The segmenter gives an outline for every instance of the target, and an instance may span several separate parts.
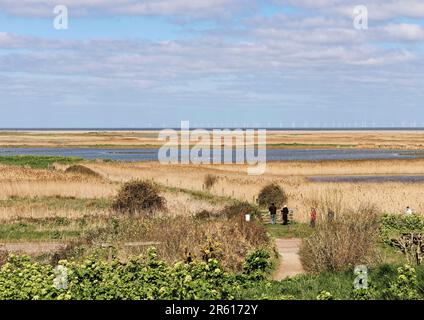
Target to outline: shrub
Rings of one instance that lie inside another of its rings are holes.
[[[115,212],[134,214],[144,212],[151,213],[157,210],[161,210],[165,209],[166,199],[159,194],[159,187],[155,184],[149,181],[134,180],[126,183],[121,188],[112,204],[112,208]]]
[[[244,267],[244,271],[249,274],[256,272],[264,273],[264,274],[270,270],[272,265],[270,258],[271,258],[269,253],[265,250],[261,249],[254,252],[248,255],[245,262]]]
[[[54,300],[174,300],[216,300],[233,299],[235,294],[245,287],[254,285],[254,274],[250,276],[243,274],[230,274],[224,271],[218,260],[210,259],[206,262],[199,262],[187,263],[179,262],[169,265],[158,259],[155,249],[149,249],[146,255],[131,258],[124,262],[116,261],[108,262],[96,259],[92,257],[79,262],[60,261],[58,268],[33,262],[28,257],[21,257],[11,256],[6,264],[0,268],[0,300],[37,300],[41,299]]]
[[[194,214],[194,218],[197,219],[202,220],[206,220],[214,218],[218,216],[218,214],[214,212],[207,210],[204,209],[204,210],[199,211]]]
[[[271,203],[275,203],[276,206],[279,207],[287,201],[287,197],[285,193],[281,187],[277,184],[273,183],[263,187],[258,196],[258,203],[260,207],[268,207]]]
[[[375,211],[372,207],[368,207],[360,206],[359,209],[338,213],[336,220],[329,222],[322,222],[318,224],[315,231],[312,236],[304,240],[301,247],[300,254],[303,265],[306,270],[311,272],[334,271],[339,271],[361,264],[366,264],[372,262],[375,258],[375,245],[378,239],[378,232],[379,224],[378,217]]]
[[[216,175],[207,174],[204,179],[204,184],[206,189],[209,190],[213,187],[218,180],[218,177],[214,176]]]
[[[388,292],[391,298],[399,300],[415,300],[419,299],[418,287],[418,283],[415,269],[408,265],[404,265],[406,266],[398,268],[398,275],[396,280],[391,285],[388,290]]]
[[[242,271],[244,261],[248,253],[263,248],[267,249],[272,245],[265,227],[259,223],[247,222],[242,218],[229,220],[217,217],[212,219],[196,219],[190,216],[163,216],[154,217],[119,215],[109,219],[104,229],[100,228],[97,233],[90,231],[85,234],[86,242],[68,251],[69,255],[62,255],[61,258],[71,259],[74,253],[77,258],[86,257],[97,251],[93,243],[109,243],[117,248],[119,258],[126,259],[131,256],[145,253],[147,246],[122,246],[121,244],[127,242],[151,242],[157,245],[158,254],[160,258],[169,263],[173,263],[177,261],[186,261],[190,252],[192,260],[201,260],[213,251],[214,256],[219,254],[221,264],[226,271]],[[107,256],[108,250],[102,249],[101,255]],[[213,250],[209,250],[212,244]]]
[[[380,233],[383,241],[389,244],[391,243],[391,236],[397,236],[404,233],[420,232],[424,232],[424,217],[416,215],[407,216],[395,215],[391,215],[387,214],[381,217],[380,229]]]
[[[220,215],[229,219],[232,219],[238,217],[244,217],[245,214],[250,214],[252,218],[260,218],[260,213],[256,207],[247,202],[235,202],[235,203],[228,205],[221,210]]]
[[[84,175],[92,176],[97,177],[102,177],[98,173],[91,169],[82,165],[72,165],[65,170],[65,173],[74,173]]]
[[[334,300],[334,299],[331,293],[327,291],[321,291],[318,295],[316,299],[319,300]]]

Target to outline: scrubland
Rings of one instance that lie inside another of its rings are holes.
[[[311,182],[309,176],[363,175],[424,175],[424,160],[374,160],[303,162],[268,162],[266,174],[259,176],[248,176],[244,166],[231,165],[203,166],[162,165],[156,162],[134,163],[91,161],[53,162],[14,165],[0,164],[0,253],[3,258],[2,244],[19,243],[23,246],[50,241],[64,244],[63,248],[51,254],[42,253],[34,258],[55,265],[62,259],[71,259],[79,263],[88,257],[94,257],[96,261],[118,261],[131,264],[132,257],[147,254],[150,246],[156,246],[158,257],[170,266],[179,261],[185,263],[218,260],[225,271],[246,273],[246,260],[251,255],[262,257],[262,252],[271,252],[270,257],[257,260],[267,265],[277,262],[272,237],[300,237],[305,239],[300,253],[305,270],[313,274],[300,276],[292,280],[268,283],[261,276],[237,293],[239,298],[268,299],[305,298],[362,298],[350,288],[354,275],[352,268],[358,263],[364,263],[372,267],[371,274],[376,277],[375,282],[380,291],[366,293],[365,297],[384,299],[404,298],[402,286],[398,291],[395,266],[405,261],[402,254],[386,244],[392,240],[386,237],[382,243],[380,216],[385,213],[400,215],[408,204],[419,214],[424,213],[423,183],[373,182],[368,183],[338,182]],[[158,185],[167,205],[149,216],[114,213],[112,204],[122,184],[136,179],[151,181]],[[281,187],[287,197],[286,203],[293,212],[294,222],[289,226],[268,226],[266,208],[250,223],[244,220],[243,213],[257,213],[256,201],[262,188],[272,183]],[[405,273],[412,281],[401,285],[410,290],[406,298],[422,297],[422,291],[416,288],[414,275],[410,269],[402,269],[398,274]],[[423,226],[421,220],[399,221],[391,215],[383,227],[390,229],[390,234],[400,234],[395,224]],[[318,224],[315,230],[306,224],[311,206],[318,210]],[[337,213],[335,222],[329,225],[326,214],[330,208]],[[380,276],[385,270],[390,270],[390,280]],[[422,283],[422,267],[417,267],[418,272]],[[341,286],[335,286],[333,281],[340,281]],[[6,269],[1,277],[9,277]]]
[[[318,207],[318,203],[328,202],[327,198],[335,195],[340,198],[340,202],[347,208],[356,207],[361,203],[368,203],[374,205],[380,212],[397,213],[403,213],[407,205],[412,207],[416,213],[424,212],[423,191],[423,183],[383,182],[367,182],[363,183],[341,182],[312,182],[307,179],[312,176],[356,175],[424,175],[424,159],[412,159],[410,160],[377,160],[331,161],[309,162],[304,161],[284,162],[268,162],[266,174],[259,176],[247,176],[245,166],[230,165],[208,166],[163,165],[155,162],[143,163],[90,163],[88,166],[109,180],[117,182],[127,181],[136,178],[151,179],[166,186],[196,190],[205,190],[204,179],[209,175],[213,175],[217,178],[213,186],[207,191],[214,195],[230,197],[243,201],[255,202],[260,189],[267,184],[275,182],[281,186],[287,194],[288,198],[287,204],[294,212],[295,220],[302,222],[308,221],[310,206]],[[318,214],[327,214],[322,211]]]

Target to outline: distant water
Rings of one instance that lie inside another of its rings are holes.
[[[408,152],[397,150],[339,149],[269,149],[267,152],[267,160],[272,161],[290,161],[305,160],[309,161],[332,160],[378,159],[395,159],[424,158],[424,151]],[[156,161],[158,157],[158,148],[140,149],[123,149],[71,148],[0,148],[0,156],[20,155],[59,156],[73,156],[91,160],[94,159],[107,159],[132,162],[137,161]]]
[[[416,176],[400,175],[398,176],[328,176],[310,177],[308,181],[317,182],[340,182],[359,183],[370,182],[368,183],[375,182],[394,182],[417,183],[424,183],[424,176]]]

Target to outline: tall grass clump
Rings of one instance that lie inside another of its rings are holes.
[[[150,214],[156,211],[163,210],[165,209],[166,201],[160,194],[159,186],[150,181],[134,180],[124,184],[118,193],[118,194],[112,204],[112,210],[120,213],[135,214],[144,212]]]
[[[258,196],[258,203],[260,207],[266,207],[273,203],[278,207],[285,203],[287,200],[287,196],[283,189],[277,184],[275,183],[271,183],[262,188]]]
[[[204,184],[206,189],[208,190],[212,189],[212,188],[216,183],[218,181],[218,177],[214,175],[210,174],[207,174],[204,179]]]
[[[88,232],[84,238],[84,242],[78,243],[74,246],[69,248],[60,258],[81,258],[96,252],[99,258],[108,258],[109,249],[94,247],[92,243],[110,243],[113,247],[113,255],[121,260],[126,260],[130,257],[145,253],[150,246],[156,246],[159,257],[170,263],[174,263],[182,260],[187,261],[206,261],[210,258],[219,258],[222,262],[224,269],[230,271],[243,271],[244,260],[248,254],[257,250],[265,249],[272,253],[272,243],[265,227],[259,223],[247,222],[243,218],[225,219],[215,219],[201,220],[186,216],[169,217],[154,217],[119,215],[108,219],[106,227]],[[126,246],[125,243],[138,243],[139,245]]]
[[[374,207],[370,205],[363,204],[355,209],[345,209],[345,211],[337,212],[334,221],[323,220],[319,221],[313,235],[303,241],[300,252],[301,260],[305,269],[310,272],[341,271],[359,264],[366,264],[373,263],[376,257],[375,250],[379,235],[379,218]]]
[[[102,177],[98,173],[91,169],[82,165],[72,165],[65,170],[65,173],[73,173],[90,176],[97,177]]]

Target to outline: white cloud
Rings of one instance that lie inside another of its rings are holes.
[[[400,24],[391,24],[385,25],[382,29],[386,34],[387,37],[393,39],[403,41],[420,41],[424,40],[424,28],[418,25],[414,24],[409,24],[404,23]]]
[[[141,0],[137,1],[131,0],[63,0],[59,1],[55,0],[0,0],[0,10],[12,15],[20,16],[39,17],[48,17],[52,16],[53,8],[59,3],[68,7],[71,15],[78,16],[91,15],[89,14],[100,15],[149,15],[172,16],[185,16],[197,18],[231,16],[235,12],[251,8],[258,0],[197,0],[193,1],[181,0]]]
[[[420,2],[409,0],[404,1],[412,7],[401,6],[399,1],[365,1],[370,7],[370,30],[355,30],[352,24],[352,7],[357,1],[319,0],[279,1],[283,5],[292,5],[305,9],[292,13],[267,15],[253,14],[240,20],[217,24],[219,28],[185,35],[184,40],[155,41],[133,40],[103,40],[87,37],[83,40],[58,39],[20,35],[9,32],[0,33],[0,92],[12,101],[30,105],[32,100],[43,102],[54,100],[54,95],[66,95],[72,103],[106,105],[114,98],[119,105],[121,99],[132,107],[140,102],[146,105],[171,105],[190,106],[203,103],[213,110],[214,105],[241,105],[245,103],[254,106],[265,104],[278,106],[284,103],[305,108],[312,104],[340,106],[359,95],[377,96],[376,92],[381,92],[384,99],[388,83],[397,89],[395,98],[415,96],[422,91],[424,69],[422,52],[417,49],[417,42],[424,40],[424,29],[417,23],[401,23],[389,19],[395,17],[400,18],[420,15]],[[63,4],[70,4],[71,14],[152,15],[179,16],[198,18],[224,17],[256,4],[257,0],[218,0],[214,1],[150,0],[145,1],[119,0],[75,1],[63,0]],[[0,9],[10,14],[36,16],[51,15],[51,7],[57,2],[52,0],[36,1],[24,0],[20,1],[0,0]],[[410,90],[407,95],[397,94],[404,90]],[[382,10],[374,11],[379,4]]]
[[[360,1],[354,0],[274,0],[275,3],[282,5],[288,5],[302,8],[319,10],[323,13],[328,14],[336,13],[348,18],[352,17],[354,7],[358,5],[364,5],[368,8],[370,20],[377,21],[392,19],[400,16],[418,19],[424,18],[424,2],[421,0],[364,0]]]

